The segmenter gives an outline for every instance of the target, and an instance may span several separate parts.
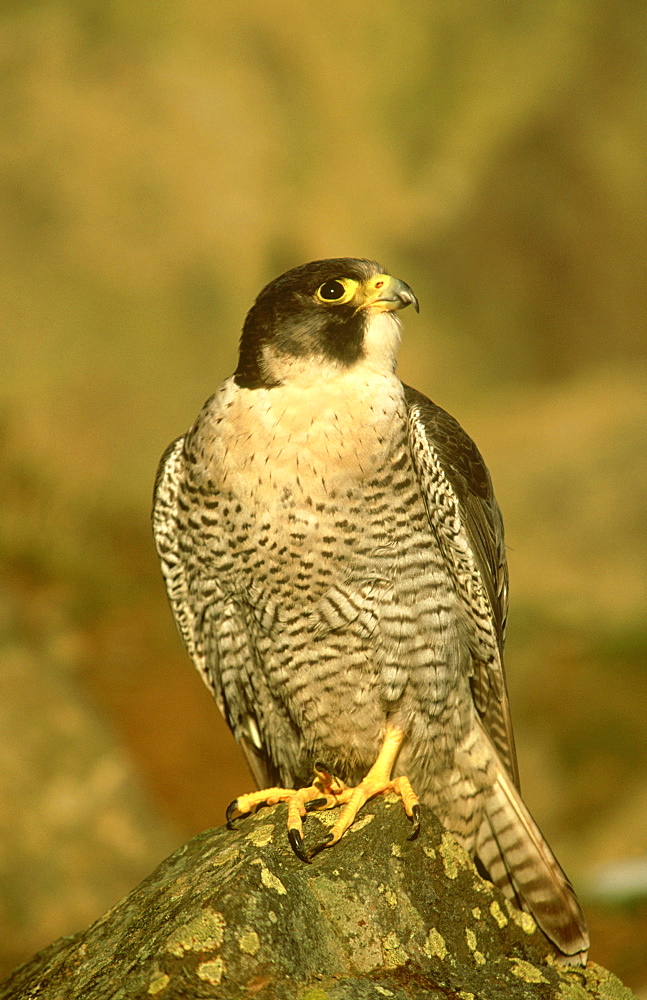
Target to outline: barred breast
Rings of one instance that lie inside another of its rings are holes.
[[[205,674],[235,734],[264,747],[286,785],[309,781],[313,760],[322,758],[350,783],[359,781],[377,755],[387,719],[401,723],[410,737],[399,768],[418,780],[422,797],[447,784],[440,772],[452,768],[455,751],[471,730],[473,708],[468,690],[469,650],[464,638],[468,625],[446,571],[434,531],[430,527],[411,459],[402,386],[398,379],[368,374],[318,387],[310,422],[303,420],[303,387],[243,391],[230,380],[207,404],[184,442],[177,500],[177,535],[194,542],[183,558],[192,607],[200,619]]]

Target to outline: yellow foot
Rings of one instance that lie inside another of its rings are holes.
[[[241,795],[230,804],[226,811],[227,826],[232,830],[234,819],[255,812],[260,806],[269,806],[285,801],[288,805],[287,825],[289,841],[294,851],[300,859],[306,862],[310,860],[303,847],[303,819],[307,813],[315,810],[332,808],[339,804],[338,796],[347,791],[347,786],[329,772],[325,766],[318,763],[315,766],[315,777],[311,785],[297,790],[275,787]]]
[[[359,785],[353,788],[346,787],[338,799],[338,804],[345,804],[341,814],[326,839],[309,851],[307,859],[309,861],[324,848],[332,846],[339,841],[355,820],[360,809],[369,799],[379,794],[396,793],[401,799],[406,813],[413,825],[413,830],[408,839],[413,840],[418,835],[420,827],[420,804],[408,778],[403,775],[393,780],[385,779],[376,773],[377,761]]]
[[[283,802],[288,804],[287,824],[289,841],[294,851],[301,860],[308,862],[323,849],[337,843],[355,820],[361,807],[375,795],[393,792],[400,796],[406,813],[414,826],[409,840],[417,836],[420,826],[420,808],[419,801],[407,777],[402,776],[392,780],[390,776],[400,747],[405,737],[403,732],[394,728],[388,728],[376,761],[358,786],[350,787],[335,777],[322,762],[315,765],[315,777],[311,785],[297,790],[275,787],[240,796],[229,805],[226,813],[228,826],[232,828],[234,818],[255,812],[258,807]],[[339,805],[345,806],[326,840],[306,853],[303,842],[303,819],[308,812],[333,808]]]

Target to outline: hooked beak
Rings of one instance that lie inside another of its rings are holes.
[[[378,274],[367,283],[365,301],[362,307],[373,309],[377,311],[393,311],[405,308],[409,305],[413,305],[416,311],[419,312],[419,304],[417,298],[411,288],[402,280],[386,274]]]

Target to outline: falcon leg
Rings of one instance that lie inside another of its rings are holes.
[[[406,734],[397,728],[387,727],[386,735],[376,761],[359,785],[353,788],[345,786],[336,796],[336,804],[345,804],[341,814],[326,840],[311,850],[306,859],[310,860],[320,851],[337,843],[355,820],[359,810],[368,800],[376,795],[394,792],[401,797],[407,816],[413,821],[413,831],[409,839],[416,838],[420,825],[420,808],[419,801],[408,778],[404,776],[391,780],[391,772],[398,753]]]

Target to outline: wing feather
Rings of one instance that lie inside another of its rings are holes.
[[[453,500],[456,512],[455,541],[439,538],[449,569],[468,612],[482,601],[490,620],[496,648],[490,657],[474,656],[471,686],[475,705],[484,725],[517,787],[519,783],[517,763],[503,663],[503,653],[508,604],[508,575],[502,518],[494,493],[489,473],[477,446],[453,417],[418,391],[405,385],[404,390],[409,416],[409,434],[413,457],[432,528],[436,529],[437,518],[434,514],[438,489]]]
[[[187,559],[187,548],[181,541],[187,526],[181,526],[180,487],[185,470],[185,437],[180,437],[169,445],[162,457],[156,475],[153,504],[153,531],[172,611],[183,641],[189,654],[241,747],[253,776],[260,788],[277,784],[279,774],[260,742],[253,698],[241,702],[234,672],[226,669],[223,677],[221,645],[229,646],[237,648],[236,656],[244,667],[251,663],[254,654],[250,644],[244,615],[235,602],[227,601],[219,591],[220,617],[214,621],[214,596],[218,589],[214,581],[210,581],[211,600],[200,599],[200,582],[195,578],[201,571]]]
[[[200,639],[200,630],[190,598],[186,567],[183,555],[177,516],[178,492],[184,469],[184,449],[185,437],[181,436],[169,445],[161,458],[156,475],[153,500],[153,532],[172,611],[186,648],[210,690],[215,693],[205,663],[204,651]]]

